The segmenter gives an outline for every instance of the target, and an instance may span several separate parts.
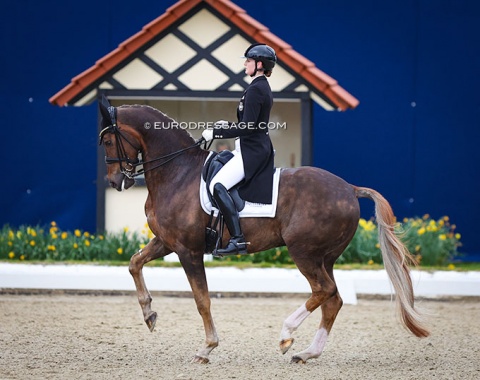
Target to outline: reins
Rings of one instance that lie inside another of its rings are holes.
[[[143,174],[147,172],[158,168],[168,163],[176,158],[185,152],[191,149],[200,146],[205,139],[201,138],[192,145],[188,147],[182,149],[168,154],[160,157],[158,157],[148,161],[139,161],[134,167],[154,162],[165,159],[167,160],[155,166],[145,169],[143,168],[136,173],[134,173],[128,178],[133,178]]]

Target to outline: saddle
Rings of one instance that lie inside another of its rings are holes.
[[[225,150],[219,153],[213,152],[207,160],[202,171],[202,177],[206,184],[207,193],[212,206],[219,209],[214,198],[209,189],[211,181],[224,165],[234,156],[232,152]],[[214,221],[214,212],[212,208],[205,234],[205,253],[210,253],[221,247],[224,227],[223,220],[223,216],[220,211]],[[239,196],[238,189],[239,184],[230,189],[229,193],[236,207],[239,212],[243,210],[245,206],[245,201]],[[218,233],[217,229],[218,225],[220,228],[220,233]]]
[[[212,194],[210,192],[210,184],[212,180],[215,176],[222,168],[228,161],[234,157],[233,153],[227,150],[225,150],[219,153],[213,152],[212,153],[206,162],[203,168],[202,175],[203,180],[206,182],[206,186],[208,195],[210,201],[214,207],[218,208]],[[239,212],[245,208],[245,200],[242,199],[239,194],[238,189],[239,185],[243,182],[240,182],[228,191],[233,200],[236,207]]]

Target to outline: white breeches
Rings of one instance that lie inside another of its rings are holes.
[[[223,167],[215,176],[211,181],[209,189],[212,195],[215,184],[220,183],[228,190],[237,184],[245,178],[245,174],[243,165],[243,161],[240,146],[240,142],[238,138],[235,142],[235,148],[232,152],[234,155]]]

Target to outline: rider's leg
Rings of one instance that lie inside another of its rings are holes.
[[[214,193],[214,188],[215,184],[220,183],[224,185],[227,190],[231,189],[234,186],[244,179],[245,175],[242,156],[240,151],[234,150],[232,152],[234,156],[225,164],[213,178],[209,186],[210,193],[213,195]]]
[[[240,152],[234,151],[234,157],[224,165],[224,166],[216,175],[213,179],[210,185],[210,190],[218,206],[224,217],[225,222],[230,233],[231,238],[225,249],[218,249],[214,254],[221,256],[235,254],[246,254],[247,252],[245,239],[242,232],[238,212],[228,190],[239,182],[244,178],[243,160]]]
[[[214,185],[214,198],[219,208],[223,215],[225,223],[230,233],[231,237],[227,245],[224,249],[217,249],[214,255],[223,256],[223,255],[246,254],[247,252],[247,245],[243,233],[242,233],[238,211],[230,195],[225,187],[220,182]]]

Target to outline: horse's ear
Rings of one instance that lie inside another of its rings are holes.
[[[108,121],[111,124],[112,121],[110,116],[109,109],[111,106],[108,100],[103,93],[102,96],[100,103],[99,101],[99,106],[100,112],[104,121]]]
[[[107,99],[104,94],[102,94],[102,98],[100,102],[99,103],[99,107],[102,117],[102,127],[105,128],[110,125],[115,127],[116,126],[117,118],[117,111],[116,107],[112,106]]]

